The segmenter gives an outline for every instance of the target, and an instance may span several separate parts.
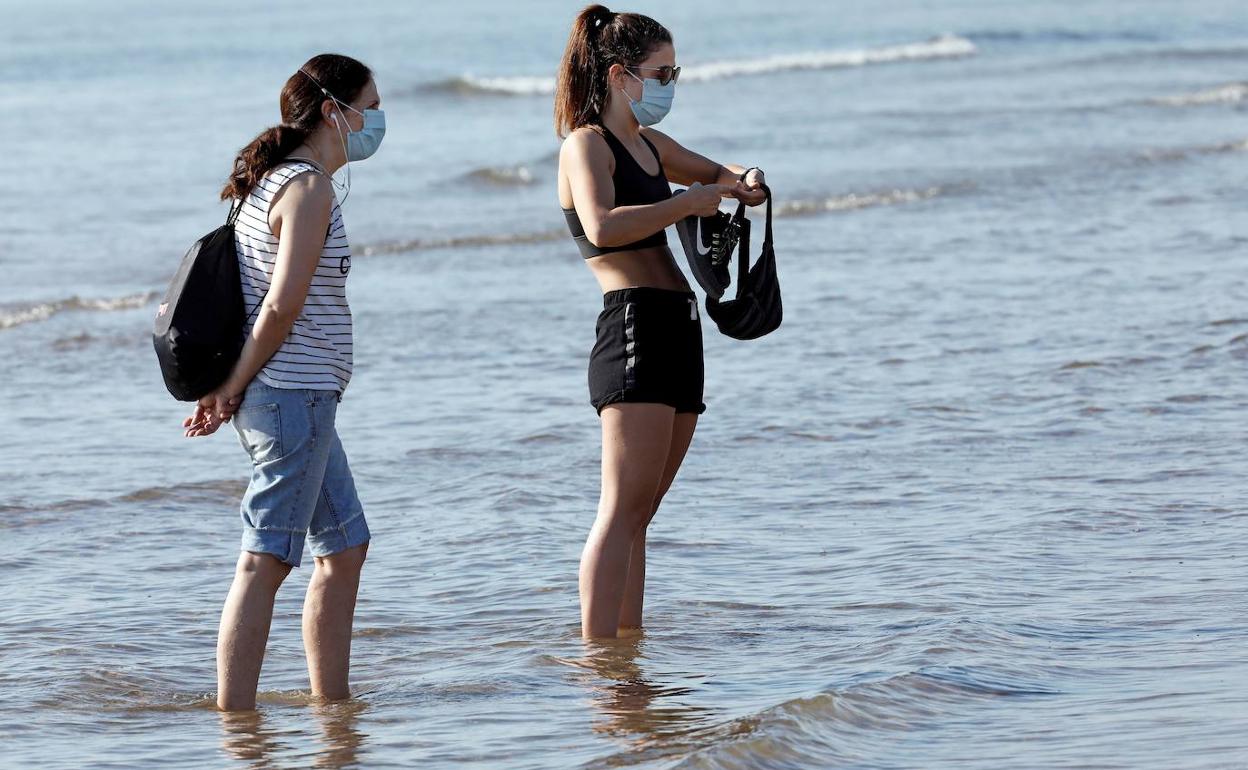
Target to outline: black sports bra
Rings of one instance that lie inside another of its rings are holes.
[[[672,197],[671,188],[663,170],[658,151],[648,139],[642,137],[659,164],[659,171],[655,176],[647,173],[623,144],[603,125],[600,132],[608,144],[615,158],[615,170],[612,176],[615,189],[615,206],[652,204]],[[651,235],[632,243],[615,246],[599,247],[588,240],[576,210],[564,208],[563,211],[570,231],[583,257],[588,258],[610,253],[667,245],[666,232],[662,229]]]

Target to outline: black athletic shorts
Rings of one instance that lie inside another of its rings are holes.
[[[604,309],[597,320],[596,341],[591,354],[588,375],[591,404],[600,412],[606,405],[622,402],[668,404],[680,412],[700,414],[706,410],[703,401],[704,366],[701,329],[696,296],[690,292],[641,287],[612,291],[604,294]]]

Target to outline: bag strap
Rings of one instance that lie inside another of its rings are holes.
[[[236,204],[232,206],[225,224],[232,227],[238,218],[247,196],[251,193],[249,192],[238,200]],[[267,297],[267,290],[251,312],[246,318],[243,325],[245,329],[260,308]]]
[[[744,291],[751,259],[750,254],[750,223],[745,215],[746,203],[740,202],[733,218],[739,224],[739,233],[737,250],[738,264],[738,274],[737,278],[738,294]]]
[[[746,203],[740,202],[734,218],[740,221],[740,235],[738,243],[738,292],[745,286],[751,263],[749,243],[750,223],[745,217]],[[760,186],[766,194],[766,214],[763,247],[760,260],[767,259],[773,251],[772,242],[772,198],[770,189],[764,184]]]
[[[770,188],[764,183],[759,185],[766,195],[765,234],[764,232],[763,252],[764,256],[774,251],[773,247],[772,228],[772,196]]]
[[[225,224],[229,226],[233,226],[237,220],[247,196],[246,193],[244,196],[240,197],[236,203],[232,205]]]

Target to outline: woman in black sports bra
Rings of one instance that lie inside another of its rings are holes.
[[[714,214],[722,198],[735,197],[753,206],[765,201],[762,171],[719,164],[692,152],[652,127],[669,109],[679,73],[670,32],[651,18],[591,5],[577,15],[560,68],[555,104],[555,127],[562,138],[558,195],[573,237],[605,295],[589,366],[590,397],[602,420],[602,492],[597,515],[582,554],[579,580],[583,637],[615,637],[641,627],[645,572],[646,529],[681,464],[702,411],[703,357],[697,301],[668,247],[664,228],[692,215]],[[686,193],[673,197],[668,181],[690,186]]]

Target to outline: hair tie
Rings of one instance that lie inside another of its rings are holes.
[[[595,16],[593,20],[593,26],[595,30],[599,29],[606,24],[607,24],[614,20],[617,15],[615,11],[604,10]]]

